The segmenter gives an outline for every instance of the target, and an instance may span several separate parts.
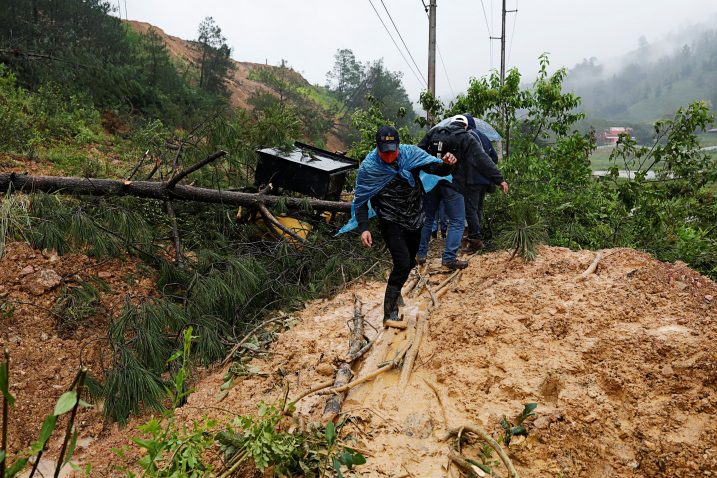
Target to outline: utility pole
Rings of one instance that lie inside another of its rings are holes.
[[[505,74],[506,64],[505,57],[506,35],[506,13],[514,13],[518,11],[517,9],[511,10],[506,10],[506,0],[502,0],[502,14],[501,37],[490,37],[490,39],[500,39],[501,43],[501,55],[500,78],[500,86],[503,87],[505,83]],[[501,105],[503,112],[504,131],[505,139],[505,154],[508,158],[510,154],[510,126],[508,122],[508,117],[506,105]]]
[[[428,57],[428,90],[433,97],[435,97],[435,74],[436,52],[436,0],[430,0],[428,9],[429,17],[429,34]],[[432,114],[428,111],[427,119],[429,125],[433,125],[433,119]]]

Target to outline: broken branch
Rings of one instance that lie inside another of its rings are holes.
[[[182,179],[190,174],[206,165],[227,154],[226,151],[221,150],[212,154],[203,160],[181,171],[175,175],[166,183],[166,187],[170,189],[174,188]]]

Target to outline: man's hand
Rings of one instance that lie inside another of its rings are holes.
[[[499,186],[504,194],[507,194],[509,191],[509,186],[507,182],[503,181]]]
[[[372,239],[371,232],[367,230],[361,234],[361,240],[362,244],[366,247],[372,247],[373,241],[372,243]]]
[[[452,165],[456,164],[457,160],[457,159],[452,153],[448,152],[443,157],[443,161],[445,164]]]

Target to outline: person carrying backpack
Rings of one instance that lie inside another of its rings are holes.
[[[439,204],[442,199],[449,224],[442,259],[442,265],[450,269],[464,269],[468,262],[457,258],[465,225],[465,208],[464,195],[468,190],[469,178],[474,170],[479,172],[492,183],[500,186],[504,192],[508,192],[508,185],[500,172],[485,152],[479,141],[468,132],[468,119],[463,115],[456,115],[448,125],[433,127],[419,143],[419,147],[435,157],[450,152],[459,160],[453,170],[451,181],[439,177],[438,184],[424,197],[424,212],[427,217],[434,217]],[[418,263],[425,263],[432,226],[424,224],[417,256]]]

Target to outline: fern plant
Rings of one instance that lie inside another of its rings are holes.
[[[510,211],[510,222],[507,229],[502,234],[499,241],[502,245],[512,251],[511,261],[517,254],[526,261],[532,261],[535,259],[537,246],[545,242],[547,238],[546,225],[540,218],[535,208],[526,203],[515,203]]]

